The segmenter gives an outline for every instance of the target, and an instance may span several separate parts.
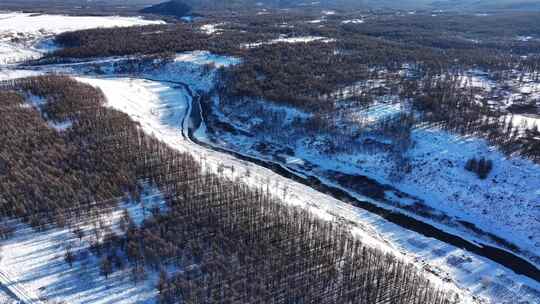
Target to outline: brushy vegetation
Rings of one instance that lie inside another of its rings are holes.
[[[478,160],[476,158],[472,158],[467,161],[465,167],[465,169],[471,172],[473,172],[477,174],[479,178],[484,179],[486,179],[489,174],[493,168],[493,162],[489,159],[487,160],[483,157]]]

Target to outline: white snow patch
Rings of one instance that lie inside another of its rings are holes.
[[[139,17],[102,16],[72,16],[56,15],[38,14],[20,13],[16,12],[14,13],[0,13],[0,32],[4,34],[9,33],[32,33],[40,36],[45,33],[52,34],[58,34],[63,32],[94,28],[121,27],[140,25],[157,24],[163,24],[163,21],[159,21],[145,20]]]
[[[327,43],[335,42],[337,40],[329,38],[318,36],[306,36],[292,37],[288,37],[282,36],[282,37],[268,41],[264,42],[249,43],[241,45],[244,48],[254,48],[259,47],[263,45],[267,45],[281,43],[292,43],[290,44],[299,43],[308,43],[317,41]]]
[[[149,278],[135,285],[130,279],[129,269],[115,271],[107,280],[100,273],[99,265],[100,259],[87,251],[95,238],[93,231],[95,225],[108,228],[115,233],[121,232],[117,224],[126,209],[137,224],[141,224],[144,216],[152,206],[161,206],[165,204],[159,191],[146,186],[143,192],[142,203],[124,202],[119,208],[115,208],[111,213],[78,224],[84,232],[84,236],[80,241],[69,228],[57,228],[41,231],[37,231],[23,224],[18,224],[14,236],[6,240],[0,241],[0,269],[15,285],[24,290],[28,297],[38,303],[38,299],[45,299],[49,301],[61,301],[72,304],[85,303],[119,303],[123,304],[146,303],[155,303],[155,298],[157,294],[155,274],[148,271]],[[71,247],[77,258],[71,268],[64,260],[65,251],[67,246]]]
[[[490,80],[485,77],[480,76],[476,75],[466,75],[462,76],[459,76],[459,83],[462,88],[469,87],[479,88],[483,89],[488,92],[492,90],[492,88],[496,85],[494,81]]]
[[[29,77],[43,75],[43,72],[39,71],[29,70],[22,70],[4,69],[0,68],[0,81],[12,80],[13,79]]]
[[[534,127],[540,127],[540,114],[509,114],[505,117],[507,117],[507,121],[511,121],[513,126],[518,126],[521,130],[528,129],[534,129]]]
[[[213,64],[216,67],[227,67],[233,65],[240,64],[240,59],[233,57],[222,56],[213,54],[207,51],[194,51],[192,52],[182,53],[177,55],[174,61],[177,62],[187,62],[199,65]]]
[[[32,95],[27,95],[26,98],[27,102],[37,110],[42,115],[49,126],[50,127],[60,132],[64,131],[71,127],[73,123],[72,121],[68,120],[60,122],[54,122],[50,120],[49,121],[44,113],[43,114],[42,108],[45,104],[46,103],[46,99],[41,97]]]
[[[534,38],[531,36],[520,36],[516,37],[516,40],[523,42],[527,42],[532,40]]]
[[[215,24],[205,24],[200,27],[201,31],[209,35],[216,34],[218,34],[223,31],[222,30],[218,28],[226,23],[217,23]]]
[[[145,20],[139,17],[101,16],[72,16],[22,13],[16,12],[9,13],[0,13],[0,64],[9,64],[29,59],[35,59],[40,57],[44,53],[50,51],[54,47],[50,44],[39,44],[39,41],[46,37],[50,37],[64,32],[94,28],[107,28],[119,26],[129,26],[155,24],[162,24],[162,21],[157,21]]]
[[[362,19],[349,19],[351,20],[345,20],[341,22],[344,24],[362,24],[366,22]]]

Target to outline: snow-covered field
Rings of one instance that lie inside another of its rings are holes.
[[[205,33],[209,35],[218,34],[223,31],[219,28],[219,27],[225,24],[223,23],[218,23],[216,24],[205,24],[200,27],[200,30]]]
[[[136,224],[140,224],[153,206],[163,206],[164,201],[159,191],[146,186],[140,203],[126,201],[106,214],[77,224],[84,232],[84,236],[81,240],[69,228],[57,228],[40,231],[36,231],[24,224],[18,223],[15,235],[6,240],[0,241],[0,271],[10,280],[11,285],[5,284],[10,288],[16,287],[24,296],[23,300],[29,303],[50,303],[56,301],[73,304],[80,303],[155,303],[157,274],[149,272],[146,281],[134,283],[131,278],[128,268],[116,271],[106,279],[100,272],[100,258],[89,251],[89,247],[96,237],[94,230],[96,225],[115,232],[119,232],[118,224],[126,209]],[[72,267],[64,259],[67,246],[71,248],[76,257]],[[0,276],[0,283],[5,283]]]
[[[283,36],[276,39],[264,42],[250,43],[242,45],[242,47],[247,48],[255,48],[259,47],[263,45],[271,44],[284,43],[289,43],[293,44],[298,43],[308,43],[316,41],[326,43],[334,42],[336,39],[330,39],[326,37],[316,36],[307,36],[291,37],[287,37]]]
[[[43,43],[44,39],[63,32],[95,28],[120,27],[163,23],[160,21],[153,21],[132,17],[106,16],[101,17],[87,16],[65,16],[12,12],[8,13],[0,13],[0,64],[7,64],[14,63],[28,59],[33,59],[38,58],[44,53],[55,48],[49,43]]]
[[[345,20],[341,22],[344,24],[362,24],[366,22],[362,19],[349,19],[351,20]]]
[[[22,70],[2,69],[0,66],[0,81],[3,81],[12,79],[28,77],[37,76],[43,74],[43,72],[39,71],[26,70]]]
[[[3,304],[16,304],[16,301],[9,296],[4,290],[0,289],[0,303]]]

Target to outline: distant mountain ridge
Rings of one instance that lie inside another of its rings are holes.
[[[186,16],[191,12],[192,8],[191,6],[179,0],[173,0],[169,1],[150,6],[140,10],[141,13],[148,14],[153,14],[167,16],[172,16],[180,18]]]
[[[432,3],[432,7],[438,7],[448,9],[460,8],[463,9],[490,10],[504,9],[511,10],[540,10],[540,0],[439,0]]]
[[[418,9],[437,10],[439,9],[452,11],[455,10],[470,10],[474,11],[487,10],[540,10],[540,0],[399,0],[321,0],[317,1],[303,0],[172,0],[167,2],[161,3],[144,9],[140,12],[180,17],[186,15],[193,9],[231,9],[255,7],[277,7],[281,8],[294,7],[319,7],[324,8],[347,9],[353,8],[356,9]]]

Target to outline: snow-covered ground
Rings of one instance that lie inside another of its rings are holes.
[[[360,24],[365,23],[365,20],[361,19],[348,19],[350,20],[345,20],[341,22],[344,24]]]
[[[189,52],[178,54],[175,59],[175,62],[190,63],[198,66],[203,65],[211,64],[218,68],[221,67],[227,67],[231,65],[237,64],[240,62],[239,59],[231,57],[215,55],[207,51],[192,51],[194,52]]]
[[[144,187],[141,203],[126,201],[118,207],[97,218],[86,218],[87,222],[77,223],[78,227],[85,233],[81,240],[68,228],[57,228],[37,231],[22,223],[14,224],[17,228],[14,235],[8,239],[0,241],[0,270],[10,281],[10,287],[16,287],[24,292],[26,303],[51,303],[55,301],[73,304],[82,303],[155,303],[157,274],[149,271],[145,281],[134,283],[131,279],[129,269],[118,270],[106,279],[100,272],[100,258],[89,251],[89,247],[96,237],[94,230],[96,226],[103,227],[116,233],[120,232],[118,224],[126,209],[136,224],[140,224],[149,213],[150,209],[154,206],[164,206],[164,201],[159,191],[150,187]],[[65,251],[69,246],[76,257],[72,267],[65,261]]]
[[[6,292],[0,288],[0,303],[3,304],[16,304],[16,300],[9,296],[7,292]]]
[[[516,40],[523,42],[528,42],[532,40],[533,40],[534,37],[530,36],[518,36],[517,35]]]
[[[264,45],[282,43],[289,43],[293,44],[298,43],[308,43],[316,41],[326,43],[334,42],[336,39],[330,39],[326,37],[316,36],[306,36],[290,37],[282,36],[279,38],[264,42],[260,42],[244,44],[243,43],[242,47],[247,48],[255,48]]]
[[[205,24],[200,27],[200,30],[205,33],[209,35],[218,34],[223,31],[218,27],[225,25],[224,23],[217,23],[215,24]]]
[[[111,107],[131,115],[133,119],[138,120],[142,119],[144,115],[149,115],[159,123],[165,125],[179,125],[184,117],[188,108],[189,96],[186,91],[175,87],[171,84],[167,84],[154,81],[129,78],[99,79],[80,77],[76,79],[100,88],[104,91]],[[171,136],[181,136],[177,129]],[[139,112],[127,113],[135,109]]]
[[[189,152],[201,159],[207,169],[215,170],[224,165],[226,174],[255,186],[264,187],[268,185],[274,189],[276,194],[285,198],[288,203],[303,206],[325,218],[351,223],[354,232],[367,243],[395,253],[401,252],[406,259],[414,261],[423,268],[451,281],[451,283],[438,282],[449,288],[459,287],[472,293],[477,296],[491,299],[493,303],[514,303],[519,300],[529,300],[532,304],[540,299],[528,285],[540,290],[539,284],[516,275],[492,262],[436,240],[424,237],[416,233],[405,230],[377,216],[322,194],[308,187],[286,179],[268,170],[221,153],[208,150],[181,139],[179,120],[162,120],[162,114],[156,115],[151,108],[176,109],[171,103],[178,102],[183,103],[182,99],[154,99],[146,101],[138,96],[147,96],[147,94],[141,94],[141,90],[153,90],[151,82],[124,79],[108,80],[81,79],[102,88],[109,99],[109,106],[125,112],[140,123],[147,132],[156,136],[176,149]],[[463,294],[463,303],[472,303],[475,301]],[[118,95],[119,87],[124,93],[124,98]],[[156,103],[165,102],[166,106],[160,107]],[[154,105],[148,107],[142,104],[146,102]]]
[[[357,150],[337,152],[332,147],[332,135],[320,134],[314,137],[299,130],[298,123],[304,121],[307,116],[291,109],[279,109],[267,103],[252,100],[239,112],[233,106],[224,113],[216,113],[220,119],[245,132],[234,134],[220,131],[218,142],[225,147],[253,155],[273,159],[273,155],[264,155],[256,149],[259,143],[265,143],[279,147],[292,149],[284,157],[287,163],[291,165],[310,163],[311,173],[324,176],[333,171],[354,175],[366,176],[382,184],[391,185],[398,190],[418,198],[425,204],[455,219],[475,224],[481,229],[510,241],[530,254],[538,254],[540,246],[540,165],[518,157],[509,158],[482,139],[455,135],[433,128],[415,128],[412,133],[412,145],[406,153],[412,169],[399,180],[395,180],[395,164],[391,161],[392,153],[383,151]],[[354,111],[348,115],[358,116],[357,121],[368,125],[401,112],[404,104],[389,102],[376,104],[363,111]],[[484,157],[493,161],[494,169],[485,181],[465,169],[465,163],[472,157],[479,159]],[[278,133],[263,134],[268,127],[277,123]],[[255,113],[267,113],[268,120]],[[382,144],[387,144],[386,140],[374,139]],[[274,117],[288,118],[276,121]]]
[[[40,43],[45,39],[63,32],[95,28],[120,27],[164,23],[160,21],[152,21],[134,17],[104,16],[65,16],[11,12],[9,13],[0,13],[0,64],[6,64],[13,63],[25,60],[39,58],[43,53],[55,48],[49,43]]]
[[[44,73],[40,71],[24,70],[3,69],[0,66],[0,81],[4,81],[12,79],[28,77],[41,75]]]

